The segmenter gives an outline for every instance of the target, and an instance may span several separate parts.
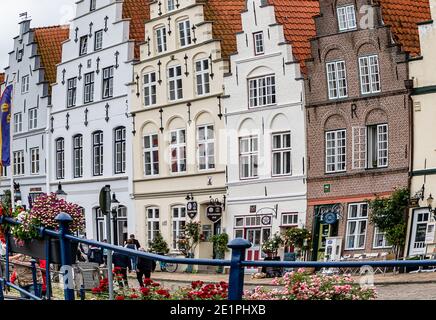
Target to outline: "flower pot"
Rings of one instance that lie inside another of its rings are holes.
[[[50,241],[50,263],[57,264],[61,264],[61,256],[60,243],[59,239],[32,239],[31,241],[27,241],[21,246],[17,244],[14,238],[10,236],[9,239],[9,251],[14,253],[23,254],[32,258],[46,260],[46,245],[47,241]],[[78,243],[71,243],[71,263],[74,264],[77,258]]]

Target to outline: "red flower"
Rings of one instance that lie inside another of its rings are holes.
[[[148,288],[142,288],[140,289],[141,293],[145,296],[148,296],[150,293],[150,289]]]
[[[200,281],[194,281],[196,282],[192,282],[192,288],[195,289],[201,288],[204,284],[204,282]]]
[[[168,291],[166,290],[160,289],[162,290],[157,290],[156,293],[161,296],[168,298],[170,297],[170,295]]]
[[[136,299],[140,297],[136,294],[131,294],[130,297],[132,299]]]
[[[158,287],[161,285],[158,283],[152,283],[151,286],[154,287]]]
[[[151,279],[150,279],[148,278],[144,280],[144,284],[145,286],[149,286],[154,283],[153,282]]]
[[[115,300],[120,301],[125,300],[125,297],[123,296],[116,296]]]

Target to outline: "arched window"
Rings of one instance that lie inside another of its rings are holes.
[[[114,156],[114,160],[115,174],[119,174],[127,172],[126,171],[126,128],[124,127],[119,127],[115,129],[114,134],[114,149],[115,151]]]
[[[74,178],[79,178],[83,177],[83,136],[79,134],[73,137],[73,166]]]
[[[92,138],[93,166],[93,175],[95,176],[99,176],[103,175],[103,133],[102,131],[98,131],[94,133],[93,132]]]
[[[65,177],[65,142],[64,138],[58,138],[56,141],[56,177],[59,181],[59,179],[64,179]]]

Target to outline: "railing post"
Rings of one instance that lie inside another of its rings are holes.
[[[0,279],[0,301],[3,301],[4,300],[3,285],[3,279]]]
[[[71,256],[71,244],[69,240],[65,238],[65,235],[69,233],[69,224],[73,221],[70,215],[66,213],[60,213],[55,219],[59,224],[59,235],[61,255],[61,261],[62,265],[61,268],[63,280],[64,292],[64,300],[75,300],[74,288],[70,288],[74,285],[73,280]]]
[[[34,290],[34,295],[38,297],[40,296],[37,279],[37,274],[36,261],[35,259],[31,259],[30,263],[31,263],[32,278]]]
[[[248,241],[240,238],[238,238],[231,241],[228,246],[232,251],[230,271],[229,286],[229,300],[234,300],[238,301],[242,300],[244,287],[244,268],[241,264],[245,259],[246,254],[246,250],[253,245]]]

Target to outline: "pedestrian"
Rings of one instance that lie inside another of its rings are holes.
[[[101,248],[93,245],[92,244],[89,248],[88,253],[88,261],[92,263],[97,263],[101,266],[104,262],[103,257],[103,252]]]
[[[136,239],[134,234],[131,234],[130,236],[130,240],[132,240],[134,244],[135,244],[138,250],[139,250],[140,247],[141,249],[141,246],[138,240]]]
[[[134,241],[132,239],[128,239],[126,244],[125,247],[126,248],[133,250],[135,250],[135,251],[139,249],[136,245]],[[132,256],[130,257],[131,265],[131,269],[132,271],[136,270],[137,261],[137,257]]]
[[[114,272],[120,287],[124,287],[124,286],[128,287],[128,279],[127,274],[128,268],[130,272],[131,270],[131,262],[129,256],[116,252],[114,252],[112,258],[115,272]]]
[[[42,278],[42,286],[41,295],[44,296],[46,295],[47,291],[47,280],[45,270],[47,265],[46,264],[46,260],[39,259],[38,266],[41,270]]]
[[[11,257],[10,262],[14,264],[14,269],[16,273],[16,279],[20,288],[37,296],[38,297],[42,297],[42,286],[43,280],[41,271],[37,267],[36,273],[37,279],[35,288],[33,280],[31,257],[20,254]],[[20,292],[21,298],[30,299],[26,295]]]
[[[104,263],[107,267],[107,265],[108,249],[104,248],[103,251],[103,257]],[[102,241],[104,242],[102,243],[108,243],[106,239]]]
[[[155,270],[156,266],[156,262],[154,260],[146,258],[139,257],[138,260],[136,272],[137,272],[137,279],[139,284],[141,288],[144,287],[144,278],[147,279],[151,279],[151,273]],[[141,248],[138,250],[141,252],[146,252],[145,249]]]

